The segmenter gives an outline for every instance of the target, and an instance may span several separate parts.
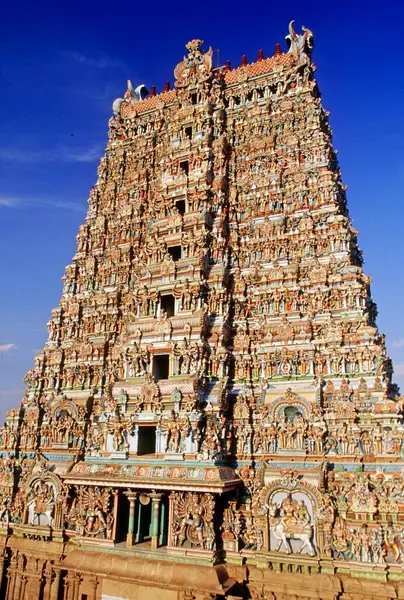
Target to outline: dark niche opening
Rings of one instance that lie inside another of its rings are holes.
[[[138,431],[138,447],[137,454],[139,455],[154,454],[156,447],[156,426],[139,426]]]
[[[181,199],[176,201],[175,205],[177,209],[179,214],[182,216],[185,214],[186,207],[185,203],[185,199]]]
[[[160,354],[153,357],[153,374],[155,381],[163,379],[168,379],[169,375],[169,354]]]
[[[168,253],[170,254],[174,261],[177,261],[181,259],[182,251],[181,246],[173,246],[168,248]]]
[[[164,310],[168,318],[174,315],[175,311],[175,299],[173,295],[172,294],[168,294],[166,295],[162,295],[161,298],[161,314]]]
[[[189,172],[189,162],[187,161],[181,161],[180,164],[180,169],[182,172],[184,174],[188,176]]]

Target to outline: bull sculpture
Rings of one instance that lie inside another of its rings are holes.
[[[130,80],[126,81],[128,87],[125,93],[124,98],[118,98],[113,102],[112,109],[114,115],[117,116],[120,114],[120,108],[123,101],[129,104],[133,104],[141,101],[145,99],[148,94],[148,91],[143,83],[135,88],[134,88]]]
[[[289,24],[289,34],[285,38],[289,49],[288,52],[291,53],[296,53],[301,60],[305,55],[310,57],[314,47],[314,39],[313,32],[303,26],[302,27],[303,34],[297,34],[294,30],[293,25],[295,21],[293,19]]]

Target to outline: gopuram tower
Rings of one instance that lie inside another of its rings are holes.
[[[189,41],[185,58],[175,68],[173,89],[167,84],[160,95],[129,83],[123,98],[114,101],[107,148],[99,166],[97,183],[90,192],[88,214],[77,235],[77,251],[63,278],[64,288],[59,306],[50,314],[48,341],[25,380],[26,391],[19,409],[9,411],[0,439],[0,595],[7,600],[212,600],[221,598],[350,600],[404,597],[404,481],[402,400],[391,383],[392,366],[375,322],[377,311],[370,292],[370,278],[362,271],[362,254],[349,215],[328,121],[314,75],[312,31],[297,34],[290,23],[287,53],[278,46],[270,59],[260,51],[257,62],[213,68],[211,49],[203,51],[201,39]]]

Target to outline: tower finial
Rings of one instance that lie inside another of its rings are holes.
[[[201,48],[203,41],[199,39],[194,39],[187,43],[186,47],[188,51],[188,56],[184,57],[182,61],[175,67],[174,74],[175,80],[174,84],[176,88],[182,88],[187,86],[190,84],[195,84],[206,81],[211,77],[212,69],[212,59],[213,51],[211,47],[205,54]]]

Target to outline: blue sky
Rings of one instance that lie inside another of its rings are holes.
[[[25,0],[2,7],[0,42],[0,418],[7,409],[17,405],[23,393],[23,376],[47,338],[46,323],[61,294],[61,277],[75,250],[75,235],[85,216],[88,192],[95,181],[97,164],[107,141],[107,126],[113,100],[124,93],[127,79],[162,90],[165,80],[173,81],[173,69],[185,53],[184,43],[197,36],[219,51],[221,65],[228,58],[235,67],[244,53],[253,62],[260,47],[270,57],[278,40],[284,50],[288,21],[295,18],[297,30],[303,24],[314,31],[316,46],[314,56],[324,106],[331,111],[330,120],[348,194],[349,208],[364,252],[366,273],[373,276],[372,290],[379,309],[378,327],[387,334],[389,354],[394,358],[395,380],[404,387],[404,322],[401,315],[404,284],[402,277],[403,249],[404,124],[403,120],[404,92],[402,33],[404,6],[396,0],[381,4],[370,1],[310,2],[222,2],[211,3],[169,2],[45,2],[29,3]]]

